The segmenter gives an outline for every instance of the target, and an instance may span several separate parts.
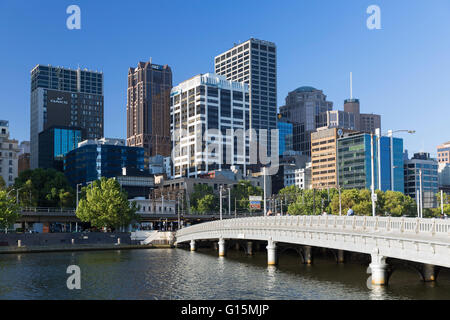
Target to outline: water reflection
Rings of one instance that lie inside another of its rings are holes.
[[[277,267],[267,265],[267,255],[263,252],[257,252],[250,258],[242,251],[229,250],[226,257],[218,257],[217,251],[204,249],[192,253],[186,250],[160,249],[162,250],[134,250],[63,253],[7,255],[0,256],[0,299],[252,299],[419,299],[450,299],[450,273],[441,272],[437,283],[422,283],[414,272],[398,270],[394,273],[387,288],[381,287],[372,287],[367,284],[366,266],[356,263],[337,264],[331,259],[315,259],[313,266],[307,266],[300,263],[297,255],[284,254]],[[67,267],[73,264],[81,267],[82,290],[68,290],[66,286],[67,274]]]

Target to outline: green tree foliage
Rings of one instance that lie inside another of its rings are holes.
[[[202,213],[212,212],[212,211],[216,210],[218,201],[218,197],[214,193],[213,188],[207,185],[199,184],[194,185],[194,190],[190,196],[191,212]]]
[[[389,191],[384,192],[384,210],[394,216],[412,215],[416,209],[416,205],[413,199],[407,196],[400,192]]]
[[[127,198],[127,194],[120,189],[120,184],[114,179],[108,179],[104,178],[95,182],[90,186],[83,188],[86,195],[85,199],[80,199],[76,214],[81,221],[91,223],[92,226],[99,228],[117,228],[127,226],[133,221],[137,221],[139,217],[136,213],[138,208],[135,202],[129,202]]]
[[[295,202],[291,203],[288,209],[288,213],[292,215],[318,215],[325,211],[329,214],[339,215],[339,191],[336,189],[331,189],[327,190],[317,190],[314,194],[314,190],[301,190]],[[376,206],[376,215],[384,215],[389,214],[393,216],[413,215],[416,209],[414,200],[406,196],[399,192],[394,192],[390,191],[384,192],[376,190],[377,197]],[[371,191],[367,189],[343,189],[341,192],[341,197],[342,215],[346,215],[348,210],[352,208],[355,215],[364,215],[368,216],[372,215],[372,208]],[[284,191],[284,195],[289,191]],[[280,191],[280,196],[283,194]]]
[[[20,189],[19,201],[22,206],[53,207],[75,207],[75,192],[64,175],[64,174],[53,169],[43,169],[39,168],[34,170],[27,170],[21,173],[15,182],[14,189]]]
[[[215,196],[211,194],[207,194],[197,202],[197,206],[196,211],[203,214],[212,212],[217,206],[217,200]]]
[[[6,183],[2,176],[0,176],[0,190],[2,190],[6,189]]]
[[[288,208],[288,213],[291,215],[318,215],[324,212],[331,213],[331,208],[330,206],[331,200],[334,194],[334,191],[326,190],[308,190],[302,190],[301,194],[297,196],[296,202],[290,204]]]
[[[245,211],[250,209],[249,196],[263,196],[263,189],[259,187],[253,186],[250,181],[246,180],[240,180],[231,190],[231,198],[236,200],[236,206],[238,211]],[[228,207],[227,203],[225,206]],[[232,206],[233,208],[233,203]]]
[[[6,228],[17,221],[19,217],[19,207],[16,203],[16,199],[10,196],[6,190],[0,190],[0,228]]]
[[[445,215],[450,216],[450,194],[444,193],[443,194],[443,200],[444,214],[447,214]],[[435,209],[434,208],[433,213],[435,217],[439,217],[442,215],[441,202],[441,193],[437,193],[439,194],[436,194],[437,200],[438,208]]]

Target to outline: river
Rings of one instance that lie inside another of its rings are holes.
[[[397,271],[393,274],[389,287],[380,289],[369,289],[366,284],[368,276],[366,272],[367,266],[357,263],[336,264],[330,259],[316,259],[312,266],[302,265],[298,257],[288,254],[281,255],[278,267],[267,267],[265,254],[261,251],[250,257],[245,256],[242,252],[230,251],[225,259],[217,257],[217,253],[211,250],[202,249],[194,253],[181,249],[150,249],[146,250],[134,250],[0,255],[0,299],[153,299],[208,299],[242,299],[257,300],[261,299],[302,300],[341,299],[345,300],[356,299],[450,299],[450,273],[446,269],[439,275],[437,283],[422,283],[417,274],[407,269]],[[69,276],[66,272],[68,265],[79,265],[81,272],[81,290],[68,290],[66,283]]]

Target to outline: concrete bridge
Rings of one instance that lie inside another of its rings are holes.
[[[268,265],[275,265],[277,261],[277,244],[288,244],[297,245],[304,262],[308,264],[312,263],[312,247],[335,249],[337,261],[343,262],[345,250],[370,255],[371,261],[368,271],[371,275],[371,281],[373,285],[387,285],[392,269],[386,262],[387,257],[415,262],[424,281],[435,281],[440,267],[450,268],[450,221],[437,219],[395,218],[390,217],[340,216],[277,216],[275,217],[256,217],[217,221],[200,224],[177,231],[176,236],[176,244],[189,243],[191,251],[195,251],[197,242],[207,240],[217,242],[218,246],[219,256],[224,256],[226,252],[226,241],[231,240],[238,240],[247,242],[245,250],[248,254],[252,254],[253,241],[262,241],[266,242]]]

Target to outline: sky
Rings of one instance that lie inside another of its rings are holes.
[[[450,1],[446,0],[368,0],[277,0],[237,0],[215,1],[208,0],[122,1],[84,0],[42,0],[38,1],[0,0],[0,119],[9,120],[11,137],[20,141],[29,140],[30,106],[30,70],[38,64],[104,71],[105,120],[105,137],[126,139],[126,101],[128,68],[137,66],[137,62],[151,60],[157,64],[167,64],[173,69],[173,86],[195,75],[214,71],[213,57],[252,37],[273,42],[277,45],[278,106],[282,106],[288,93],[302,86],[312,86],[323,91],[334,104],[334,109],[342,110],[344,100],[350,97],[349,73],[353,72],[353,96],[361,101],[361,112],[382,114],[382,133],[392,130],[416,130],[414,135],[399,133],[395,135],[404,139],[404,146],[410,153],[424,151],[436,157],[438,145],[450,140]],[[66,8],[71,5],[78,5],[81,10],[81,30],[68,30]],[[372,5],[380,6],[381,29],[369,29],[367,8]]]

